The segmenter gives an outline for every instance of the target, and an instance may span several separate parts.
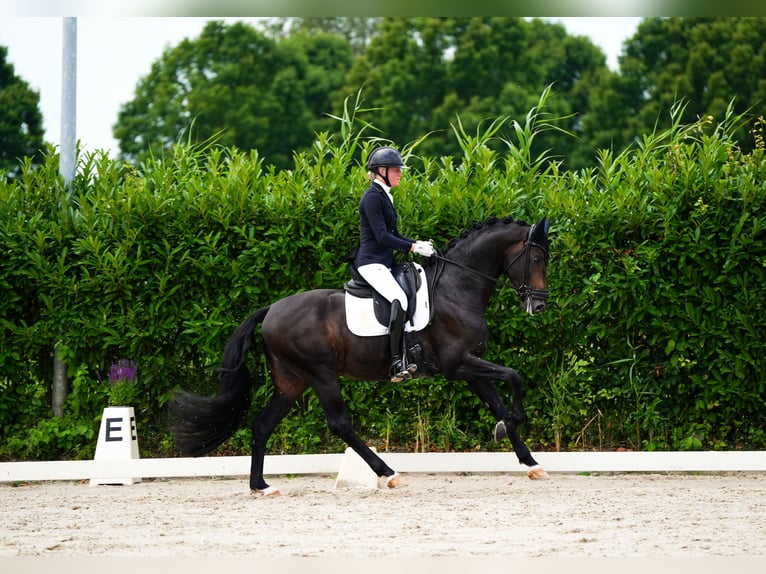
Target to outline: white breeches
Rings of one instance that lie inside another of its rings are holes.
[[[407,311],[407,298],[405,293],[401,287],[394,278],[389,268],[382,264],[376,263],[358,267],[357,270],[362,277],[377,291],[390,302],[398,300],[403,311]]]

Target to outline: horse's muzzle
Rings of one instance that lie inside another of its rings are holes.
[[[548,290],[538,289],[527,288],[518,290],[521,301],[521,305],[525,312],[531,315],[534,315],[543,311],[544,311],[547,305],[548,294]]]

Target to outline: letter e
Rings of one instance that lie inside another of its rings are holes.
[[[124,440],[120,434],[122,430],[122,426],[114,423],[120,423],[122,420],[122,418],[107,418],[106,425],[106,435],[105,442],[118,442]]]

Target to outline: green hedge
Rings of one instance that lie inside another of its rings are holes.
[[[554,262],[552,281],[561,301],[561,326],[567,334],[548,378],[551,397],[558,397],[553,425],[560,427],[566,443],[600,447],[623,443],[631,448],[712,449],[763,448],[766,443],[766,363],[763,359],[766,313],[766,194],[762,118],[753,127],[758,146],[752,155],[742,155],[730,135],[743,119],[729,116],[718,126],[711,117],[689,126],[675,124],[668,132],[644,136],[634,153],[615,158],[604,152],[599,169],[562,178],[559,197],[550,201],[559,224],[556,251],[565,261]]]
[[[489,359],[516,368],[526,379],[527,423],[522,430],[533,448],[733,449],[766,447],[766,377],[764,361],[766,259],[764,153],[760,121],[752,125],[757,149],[743,156],[730,136],[745,119],[731,116],[641,137],[634,149],[618,157],[602,152],[599,169],[561,173],[549,157],[530,157],[531,142],[548,124],[543,99],[518,128],[516,142],[494,140],[500,118],[473,136],[453,127],[465,155],[457,158],[417,157],[417,142],[406,148],[410,169],[396,198],[404,233],[442,245],[476,220],[506,215],[530,221],[549,215],[553,255],[548,274],[552,304],[546,313],[532,318],[522,313],[510,288],[499,289],[488,311],[491,333]],[[357,242],[357,202],[366,180],[359,159],[374,142],[356,134],[338,143],[319,133],[313,154],[296,155],[292,171],[268,171],[255,151],[177,145],[169,156],[138,167],[114,162],[100,153],[80,155],[78,174],[68,191],[58,174],[58,158],[53,149],[40,169],[25,168],[21,181],[0,184],[0,392],[0,459],[91,458],[102,409],[112,401],[129,401],[136,408],[142,457],[176,454],[166,426],[166,402],[176,388],[212,394],[223,346],[237,324],[258,307],[298,290],[340,286],[348,278],[344,258]],[[421,450],[511,449],[490,441],[494,421],[464,383],[435,379],[399,384],[341,381],[358,432],[380,449]],[[309,393],[273,435],[272,452],[336,452],[343,446],[329,434],[315,396]],[[52,353],[56,345],[69,368],[72,387],[63,419],[51,416],[49,404]],[[110,384],[110,365],[121,359],[134,359],[139,374],[134,384]],[[248,453],[249,429],[243,428],[219,452]],[[270,385],[256,386],[253,416],[270,394]],[[491,147],[509,146],[511,159],[501,161]],[[263,360],[253,356],[253,368],[264,371]]]

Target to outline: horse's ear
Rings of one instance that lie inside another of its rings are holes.
[[[534,227],[530,239],[534,242],[538,243],[542,243],[546,241],[548,232],[550,225],[550,218],[542,218]]]

